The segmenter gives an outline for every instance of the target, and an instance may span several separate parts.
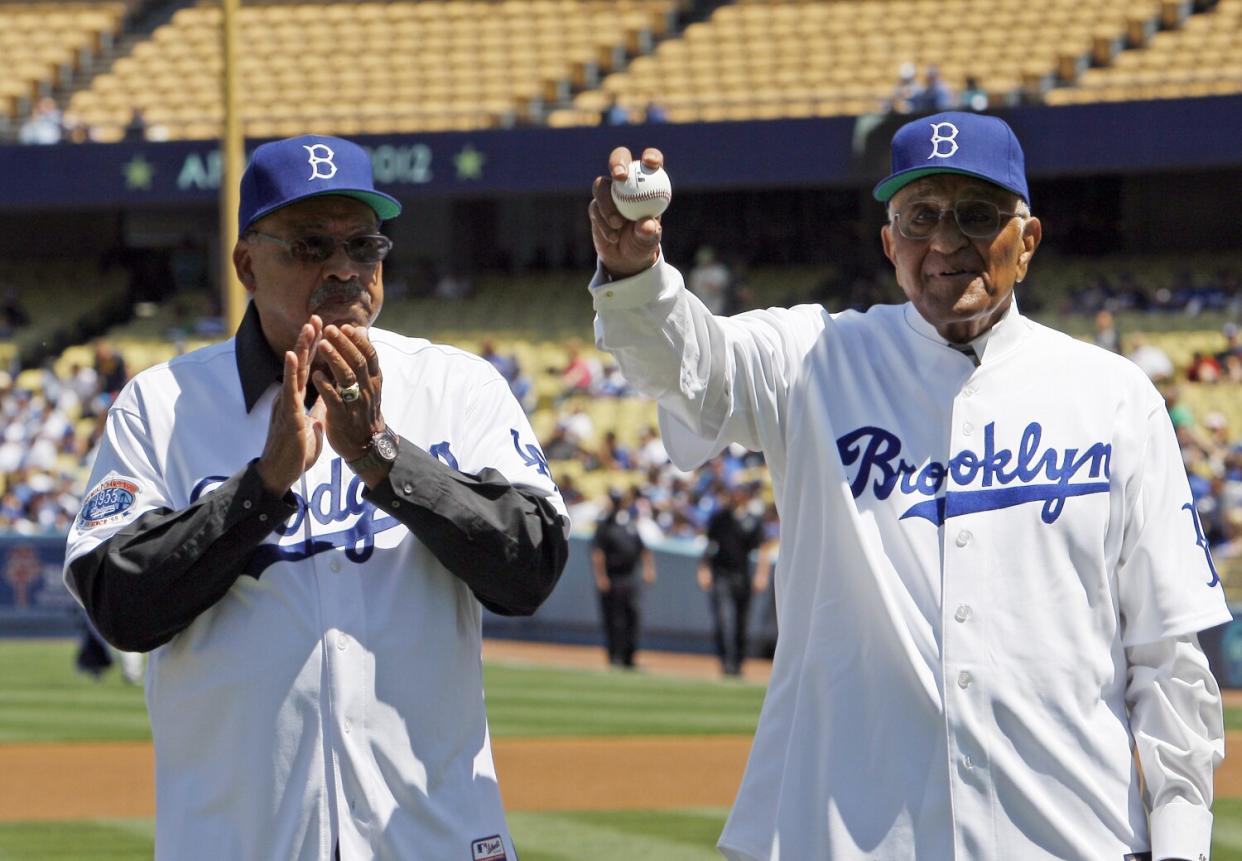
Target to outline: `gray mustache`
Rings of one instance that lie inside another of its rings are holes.
[[[344,282],[333,282],[329,281],[318,286],[312,293],[308,304],[312,309],[333,301],[356,301],[363,295],[364,291],[360,283],[356,281]]]

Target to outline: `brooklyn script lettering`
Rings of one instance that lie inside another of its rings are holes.
[[[909,507],[900,518],[919,517],[939,525],[952,516],[1006,508],[1030,502],[1042,502],[1041,518],[1048,525],[1056,521],[1069,497],[1108,492],[1112,446],[1098,441],[1082,449],[1041,447],[1043,429],[1037,421],[1026,425],[1016,450],[995,447],[995,422],[984,427],[982,453],[964,448],[944,463],[933,460],[913,463],[903,457],[902,439],[881,427],[864,426],[842,436],[836,441],[843,465],[856,468],[849,486],[856,500],[870,487],[877,500],[886,500],[897,490],[903,495],[930,497]]]

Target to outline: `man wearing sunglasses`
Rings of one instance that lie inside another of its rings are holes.
[[[525,414],[490,363],[461,351],[376,328],[383,301],[382,264],[392,245],[379,226],[400,213],[398,201],[374,189],[369,154],[344,139],[308,135],[259,146],[241,182],[240,229],[232,260],[252,300],[236,337],[137,374],[112,405],[84,507],[69,536],[65,579],[105,638],[122,649],[151,652],[147,697],[156,754],[156,859],[345,860],[377,858],[514,859],[492,760],[481,683],[481,605],[503,614],[531,614],[548,595],[566,562],[568,518]]]
[[[735,441],[765,452],[772,473],[784,537],[775,581],[780,635],[769,689],[743,782],[719,847],[732,861],[907,861],[942,858],[963,861],[1208,861],[1213,771],[1224,753],[1221,701],[1196,633],[1230,619],[1162,400],[1143,373],[1126,360],[1038,325],[1021,314],[1014,296],[1043,237],[1040,221],[1031,214],[1022,149],[1009,126],[995,117],[953,112],[913,120],[896,131],[891,174],[874,189],[889,215],[880,237],[908,303],[834,315],[819,306],[768,309],[727,318],[711,315],[660,253],[661,223],[623,219],[611,201],[609,182],[625,179],[631,153],[618,148],[595,186],[589,214],[600,265],[592,286],[598,344],[615,354],[629,382],[658,400],[665,445],[678,467],[693,468]],[[661,166],[663,154],[648,149],[643,161]]]

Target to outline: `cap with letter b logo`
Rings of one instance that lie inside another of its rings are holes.
[[[1023,151],[1012,129],[1000,118],[967,112],[944,112],[909,122],[898,129],[892,140],[892,173],[876,186],[873,193],[877,201],[886,202],[904,186],[924,176],[940,173],[953,173],[974,176],[1013,192],[1029,203],[1030,198],[1026,180]]]
[[[267,143],[256,148],[240,183],[239,233],[243,233],[256,221],[276,210],[309,197],[325,195],[342,195],[357,199],[371,207],[382,222],[400,215],[401,205],[396,199],[375,189],[370,158],[366,151],[355,143],[337,137],[306,135]]]

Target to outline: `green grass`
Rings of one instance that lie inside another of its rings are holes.
[[[662,861],[720,861],[714,846],[722,828],[727,811],[715,808],[702,809],[555,813],[512,813],[508,815],[510,829],[522,861],[581,861],[584,857],[597,861],[632,861],[636,859],[658,859]]]
[[[490,728],[495,737],[523,737],[754,733],[764,692],[763,686],[736,682],[689,680],[645,675],[640,673],[553,669],[510,665],[485,666],[484,684]]]
[[[738,682],[684,680],[634,673],[604,672],[511,665],[487,665],[484,676],[490,727],[494,737],[517,737],[753,733],[764,692],[763,686]],[[98,682],[73,671],[73,642],[56,640],[0,640],[0,742],[119,740],[150,739],[142,688],[123,684],[115,667]]]
[[[719,856],[713,848],[727,813],[721,808],[644,811],[510,813],[507,818],[522,861],[579,861],[584,855],[583,847],[589,847],[591,861],[632,861],[637,858],[665,861],[718,861]],[[65,823],[0,823],[0,861],[149,861],[152,854],[153,823],[146,819],[96,820]],[[1216,824],[1212,855],[1213,861],[1242,861],[1242,799],[1219,800],[1215,807]]]
[[[70,822],[40,822],[0,823],[0,861],[150,861],[153,853],[154,822],[150,819],[96,819]]]
[[[719,856],[713,849],[727,813],[719,808],[648,811],[545,813],[509,813],[508,822],[522,861],[580,861],[584,856],[583,847],[590,847],[589,857],[595,861],[632,861],[637,858],[665,861],[718,861]],[[102,819],[65,823],[0,823],[0,861],[150,861],[153,850],[153,821],[148,819]]]
[[[74,670],[75,642],[63,640],[0,640],[0,743],[41,741],[140,740],[151,738],[141,686],[123,684],[116,666],[98,682]]]
[[[736,682],[680,680],[632,673],[553,669],[513,665],[487,665],[484,673],[492,735],[505,737],[752,733],[764,691],[760,686]],[[149,739],[142,689],[122,684],[115,668],[99,683],[75,673],[72,664],[74,644],[68,641],[0,640],[0,742]],[[510,827],[523,861],[576,861],[589,846],[592,861],[630,861],[639,857],[666,861],[713,861],[719,857],[713,848],[727,812],[718,808],[650,811],[560,812],[517,812],[509,814]],[[95,819],[74,822],[0,823],[0,861],[150,861],[153,827],[149,819]],[[1213,861],[1242,861],[1242,798],[1217,801]],[[1225,709],[1228,729],[1242,729],[1242,709]]]

